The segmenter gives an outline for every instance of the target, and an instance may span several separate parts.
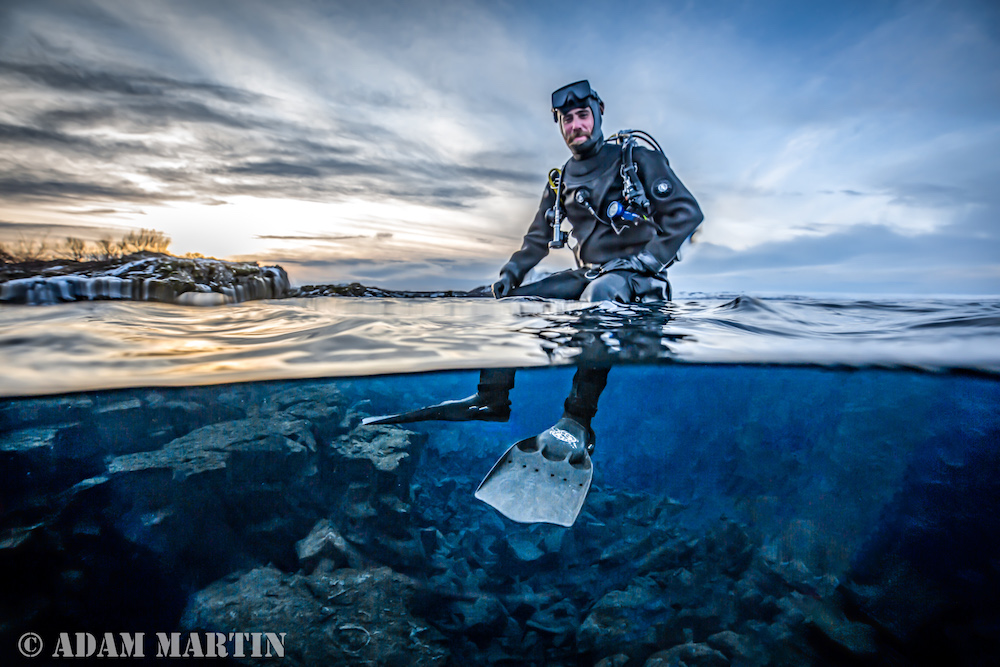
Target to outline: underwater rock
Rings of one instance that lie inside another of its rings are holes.
[[[296,552],[303,570],[307,572],[312,572],[321,560],[328,559],[334,568],[349,566],[353,568],[363,567],[364,561],[356,551],[333,526],[329,519],[323,519],[316,524],[308,536],[296,543]]]
[[[750,565],[757,548],[744,529],[735,521],[724,519],[715,528],[708,533],[702,542],[702,546],[705,552],[705,558],[716,564],[719,569],[728,576],[737,577]]]
[[[344,516],[361,521],[376,520],[381,527],[398,537],[409,535],[411,488],[411,482],[417,459],[416,445],[427,437],[395,426],[378,426],[359,426],[349,433],[335,437],[325,451],[330,474],[344,480],[357,480],[344,485],[341,509]]]
[[[262,415],[272,414],[280,412],[310,422],[318,443],[349,432],[354,425],[348,424],[348,409],[346,400],[334,383],[314,383],[305,385],[298,385],[268,393],[258,408]]]
[[[419,434],[392,426],[376,425],[374,426],[360,426],[347,435],[343,435],[331,441],[331,455],[340,465],[355,468],[359,478],[365,479],[370,473],[384,484],[383,489],[393,488],[400,479],[408,480],[412,475],[415,459],[410,452]]]
[[[28,398],[10,402],[4,408],[0,418],[9,428],[0,429],[0,463],[9,474],[9,481],[0,491],[0,498],[7,494],[18,497],[18,505],[40,502],[39,494],[65,489],[85,478],[100,474],[105,470],[105,457],[153,450],[214,420],[237,417],[240,412],[220,406],[206,407],[204,403],[168,398],[156,391],[120,392],[98,401],[88,397],[72,397],[33,399]]]
[[[729,659],[722,653],[705,644],[697,643],[686,643],[664,651],[660,651],[652,655],[645,663],[644,667],[728,667],[730,663]]]
[[[307,453],[316,451],[316,444],[308,422],[280,415],[267,418],[253,418],[207,425],[168,443],[160,449],[115,457],[108,464],[108,473],[114,475],[143,471],[169,469],[177,480],[218,469],[229,468],[229,477],[236,484],[284,481],[309,472],[308,468],[313,465]]]
[[[760,649],[754,646],[752,642],[746,637],[730,630],[726,630],[707,637],[706,644],[725,655],[729,660],[743,665],[760,664],[766,664],[766,657]]]
[[[552,605],[538,610],[526,621],[526,627],[545,633],[556,635],[573,635],[579,625],[579,611],[569,600],[562,600]]]
[[[660,645],[683,641],[683,635],[672,636],[673,642],[667,641],[668,637],[662,630],[673,618],[676,613],[664,600],[662,591],[655,581],[647,577],[637,577],[625,589],[611,591],[597,601],[577,631],[576,639],[579,650],[599,656],[605,656],[621,652],[623,648],[633,657],[646,655]]]
[[[680,567],[691,560],[699,543],[697,540],[679,537],[671,537],[661,544],[650,549],[643,555],[635,561],[635,569],[637,574],[644,574],[656,571],[668,571]]]
[[[19,429],[0,434],[0,464],[5,474],[5,483],[0,486],[0,500],[7,511],[37,503],[40,495],[70,486],[81,477],[98,472],[97,465],[91,465],[89,470],[81,470],[82,466],[73,466],[59,456],[56,446],[63,431],[75,427],[76,423]]]
[[[36,305],[73,301],[121,299],[202,305],[216,305],[256,299],[281,298],[289,294],[290,284],[286,271],[279,266],[261,267],[254,262],[232,262],[206,258],[184,258],[158,253],[138,253],[127,257],[112,260],[88,262],[60,261],[28,266],[5,266],[0,276],[0,302]]]
[[[539,536],[529,533],[520,532],[516,533],[511,532],[503,541],[509,552],[515,560],[521,563],[530,563],[536,561],[544,556],[546,552],[539,547],[541,540]]]
[[[447,664],[449,652],[440,633],[409,611],[414,592],[412,583],[384,567],[366,570],[333,569],[329,561],[323,561],[312,575],[286,574],[272,567],[257,568],[238,577],[216,582],[192,596],[179,624],[186,631],[230,631],[236,627],[242,632],[285,632],[283,665],[410,665],[428,667]],[[261,664],[274,662],[261,658]],[[243,664],[258,664],[249,660]]]
[[[297,562],[293,544],[315,523],[314,506],[320,502],[322,489],[309,482],[317,477],[316,445],[308,423],[278,414],[267,418],[253,418],[208,425],[177,439],[157,450],[111,457],[106,468],[115,501],[104,511],[113,525],[132,541],[157,551],[169,566],[179,561],[200,565],[188,569],[196,581],[219,576],[241,563],[271,561],[292,569]]]
[[[602,551],[598,559],[599,562],[607,566],[613,566],[628,562],[633,561],[642,554],[648,554],[655,537],[647,531],[637,531],[627,536],[624,540],[618,541]]]
[[[506,626],[507,616],[503,607],[497,599],[491,596],[479,595],[472,601],[461,601],[453,602],[450,606],[451,623],[448,628],[451,632],[455,632],[475,638],[490,638],[500,634]]]
[[[0,433],[27,427],[35,428],[49,425],[79,421],[94,407],[94,400],[86,396],[67,396],[50,398],[28,398],[6,401],[0,409]]]
[[[423,569],[429,564],[419,529],[413,522],[411,500],[411,485],[418,455],[418,445],[423,443],[427,436],[393,426],[357,426],[350,433],[337,436],[324,451],[324,485],[331,486],[331,517],[338,517],[340,533],[367,557],[407,572]]]
[[[838,647],[841,652],[859,661],[869,660],[875,657],[878,650],[877,635],[875,628],[864,623],[849,620],[841,609],[828,601],[803,596],[795,602],[805,616],[808,627],[814,631],[820,633],[825,640]]]
[[[163,400],[147,402],[137,397],[131,397],[103,405],[95,406],[86,417],[61,434],[60,445],[67,458],[84,459],[95,455],[99,457],[109,454],[124,454],[155,449],[186,433],[198,424],[198,408],[180,401],[168,402]]]

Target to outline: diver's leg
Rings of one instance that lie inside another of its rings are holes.
[[[600,396],[606,386],[610,365],[595,366],[579,366],[574,376],[571,392],[564,403],[564,413],[557,423],[539,436],[538,443],[546,454],[554,458],[564,455],[580,456],[571,452],[582,447],[589,453],[593,451],[596,439],[591,422],[596,413]],[[628,272],[611,272],[598,277],[589,283],[578,298],[583,301],[615,301],[627,303],[632,302],[633,294]]]
[[[480,379],[475,397],[480,405],[485,406],[489,413],[504,417],[502,421],[506,421],[510,414],[510,407],[509,392],[514,387],[515,377],[515,368],[498,368],[496,369],[485,369],[480,372]]]
[[[610,366],[579,366],[574,376],[572,389],[564,404],[564,412],[560,419],[551,427],[539,435],[536,441],[544,456],[551,460],[562,460],[567,458],[572,462],[585,458],[583,453],[592,454],[597,437],[590,423],[596,414],[598,400],[607,383]]]
[[[514,384],[514,369],[487,369],[482,371],[476,394],[463,399],[451,400],[430,406],[403,413],[364,418],[362,423],[366,425],[411,423],[421,421],[489,421],[504,422],[508,420],[510,415],[510,403],[508,395]]]
[[[586,271],[582,269],[574,269],[557,272],[535,282],[523,285],[511,291],[511,296],[533,296],[545,298],[572,300],[578,300],[590,281],[586,277]]]
[[[596,441],[596,436],[591,424],[592,418],[596,415],[598,400],[607,383],[610,366],[580,366],[574,375],[572,389],[564,404],[563,416],[551,427],[538,436],[537,443],[546,457],[555,460],[569,457],[571,461],[582,456],[582,450],[592,454]]]
[[[615,301],[623,303],[628,303],[632,301],[634,296],[629,278],[629,273],[617,271],[604,274],[592,281],[583,291],[580,300],[589,302],[610,301]]]
[[[515,369],[487,369],[482,371],[476,394],[462,399],[448,401],[404,413],[365,418],[362,424],[394,424],[436,420],[447,421],[508,421],[510,414],[509,390],[514,386]],[[580,270],[558,272],[538,282],[522,286],[511,292],[515,296],[536,296],[547,298],[577,299],[587,283]]]
[[[593,418],[596,414],[598,402],[601,394],[606,387],[610,366],[580,366],[575,373],[571,391],[564,403],[564,417],[568,417],[573,419],[589,429]]]

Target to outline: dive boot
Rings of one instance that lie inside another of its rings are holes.
[[[424,421],[483,421],[506,422],[510,416],[510,402],[506,395],[495,397],[485,397],[478,393],[464,399],[446,401],[435,405],[397,414],[369,417],[362,419],[362,425],[397,424]]]
[[[541,434],[516,443],[497,462],[476,491],[475,497],[493,507],[512,520],[523,523],[549,523],[567,527],[572,526],[581,510],[592,483],[593,467],[590,456],[594,448],[595,438],[593,430],[570,417],[565,416]]]

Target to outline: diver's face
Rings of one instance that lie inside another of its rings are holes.
[[[574,146],[585,142],[591,137],[594,127],[594,118],[589,106],[580,108],[572,109],[564,113],[560,112],[560,128],[565,141],[568,146]]]

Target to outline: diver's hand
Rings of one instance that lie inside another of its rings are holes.
[[[502,272],[499,280],[492,285],[492,292],[495,298],[499,299],[509,295],[516,286],[513,276],[507,272]]]

